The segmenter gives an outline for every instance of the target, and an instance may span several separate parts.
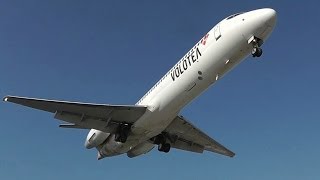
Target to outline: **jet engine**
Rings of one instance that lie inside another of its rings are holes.
[[[131,158],[144,154],[148,153],[150,151],[154,148],[154,144],[147,142],[143,143],[142,143],[138,145],[132,149],[128,152],[127,151],[127,156]]]
[[[98,153],[98,159],[100,159],[104,157],[108,157],[118,155],[123,153],[125,152],[120,151],[121,148],[123,143],[119,142],[118,143],[115,139],[115,134],[112,134],[108,136],[108,137],[104,142],[104,144],[100,144],[102,145],[97,147]]]
[[[110,133],[106,133],[98,130],[92,129],[88,134],[85,142],[85,146],[87,149],[91,149],[91,148],[99,146],[101,144],[109,137]]]

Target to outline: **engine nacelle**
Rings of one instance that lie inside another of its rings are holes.
[[[107,139],[103,145],[100,147],[96,149],[98,149],[100,158],[98,156],[98,159],[100,159],[104,157],[108,157],[118,155],[123,153],[125,153],[121,151],[122,145],[123,143],[115,141],[115,134],[111,134]]]
[[[91,129],[87,136],[85,143],[85,147],[88,149],[99,146],[101,144],[109,137],[110,133],[106,133],[98,130],[92,129]]]
[[[127,151],[127,156],[131,158],[144,154],[148,153],[150,151],[154,148],[154,144],[147,142],[143,143],[142,143],[138,145],[132,149],[128,152]]]

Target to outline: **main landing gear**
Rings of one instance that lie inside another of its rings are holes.
[[[259,57],[261,56],[263,52],[261,48],[259,47],[263,44],[263,40],[260,39],[256,37],[253,37],[252,43],[253,47],[252,51],[251,53],[253,57]]]
[[[162,152],[168,153],[170,151],[171,145],[168,143],[162,143],[158,145],[158,149],[161,153]]]
[[[131,126],[127,124],[121,124],[120,126],[119,124],[118,131],[115,135],[115,141],[118,142],[125,143],[128,137],[128,136]]]
[[[167,152],[169,152],[171,147],[170,143],[168,143],[166,142],[166,138],[164,134],[160,134],[156,136],[151,139],[154,143],[155,144],[159,145],[158,146],[158,150],[161,152],[169,153]]]

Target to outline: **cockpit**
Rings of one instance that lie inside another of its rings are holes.
[[[241,14],[243,14],[243,12],[239,13],[237,13],[229,16],[225,19],[227,20],[231,19]]]

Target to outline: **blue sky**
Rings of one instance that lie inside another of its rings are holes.
[[[208,31],[222,19],[233,13],[265,7],[274,8],[278,13],[277,25],[269,40],[263,45],[264,55],[257,61],[250,57],[183,110],[182,114],[203,130],[236,153],[234,159],[211,153],[198,154],[175,150],[166,155],[155,150],[146,155],[131,160],[124,155],[96,161],[96,150],[86,150],[83,146],[87,131],[58,129],[59,122],[50,114],[7,103],[0,103],[1,124],[0,129],[0,179],[162,179],[213,179],[262,180],[267,179],[282,180],[319,179],[320,159],[320,130],[320,94],[320,63],[317,51],[319,47],[319,2],[300,3],[293,1],[211,1],[207,0],[199,1],[184,0],[176,1],[134,1],[32,0],[0,0],[0,96],[13,95],[86,102],[118,104],[133,104]]]

